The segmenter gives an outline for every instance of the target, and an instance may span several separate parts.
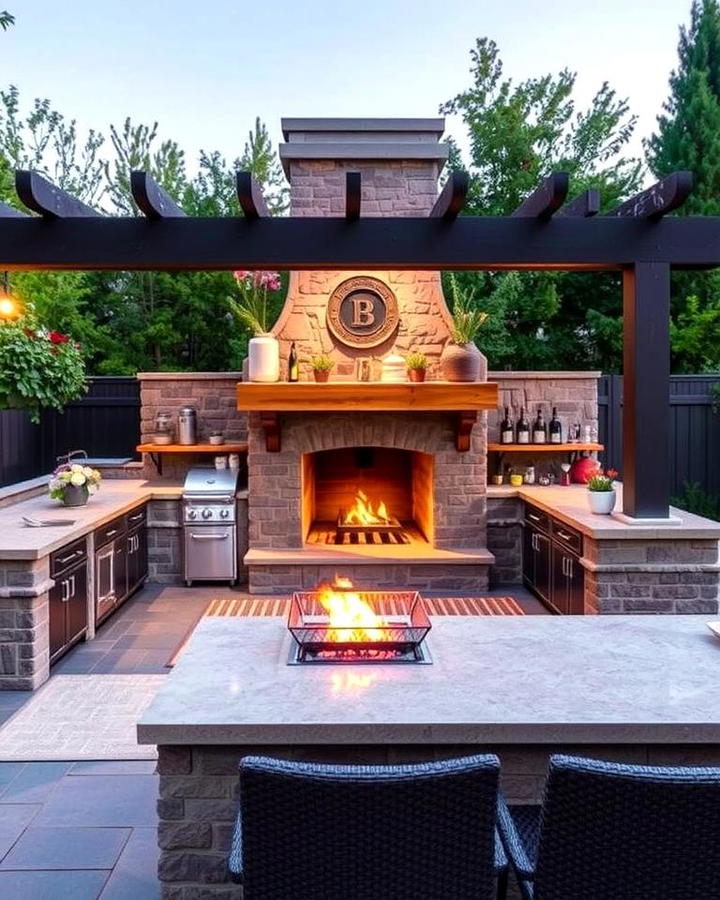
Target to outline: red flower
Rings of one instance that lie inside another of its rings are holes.
[[[54,344],[62,344],[67,343],[69,339],[67,335],[62,334],[56,331],[50,331],[49,336],[49,340]]]

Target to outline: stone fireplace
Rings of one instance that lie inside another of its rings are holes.
[[[272,410],[250,412],[248,433],[249,549],[246,558],[251,593],[270,593],[310,587],[337,574],[349,576],[360,587],[395,587],[476,592],[486,589],[488,569],[494,558],[486,547],[486,421],[478,406],[459,411],[450,406],[408,412],[412,401],[384,411],[369,402],[351,409],[326,408],[311,402],[300,413],[276,406],[274,443],[267,437]],[[281,347],[281,371],[284,375],[291,342],[295,343],[300,362],[300,382],[312,381],[310,358],[324,353],[334,360],[331,382],[346,383],[360,398],[374,386],[357,382],[357,359],[367,359],[376,383],[385,356],[419,350],[428,358],[427,380],[439,381],[439,358],[450,332],[450,317],[442,292],[439,273],[423,272],[291,272],[287,301],[274,330]],[[361,173],[363,216],[427,216],[438,196],[438,179],[449,150],[441,141],[443,120],[283,120],[286,142],[279,150],[290,183],[292,215],[327,216],[344,214],[346,172]],[[351,507],[359,491],[374,507],[383,502],[389,514],[402,525],[402,534],[337,535],[338,513]],[[372,302],[363,291],[374,287],[397,317],[376,333],[343,335],[342,315],[336,312],[337,297],[358,296],[359,325]]]

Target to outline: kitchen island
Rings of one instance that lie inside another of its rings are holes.
[[[160,875],[167,898],[181,885],[228,897],[224,869],[229,838],[237,808],[237,764],[244,755],[259,753],[294,759],[371,763],[416,761],[488,751],[497,752],[502,761],[504,790],[512,802],[536,802],[540,797],[549,753],[559,751],[643,763],[718,763],[720,759],[720,644],[699,616],[536,617],[435,617],[428,641],[433,665],[287,666],[290,639],[282,619],[207,618],[201,621],[178,664],[138,724],[138,742],[158,745],[160,782]]]

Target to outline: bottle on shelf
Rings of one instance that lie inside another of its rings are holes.
[[[551,420],[550,420],[548,429],[549,435],[549,443],[562,444],[562,426],[560,421],[557,417],[557,408],[553,407]]]
[[[524,407],[521,407],[520,416],[517,425],[517,444],[530,444],[530,426],[528,421],[525,416],[525,412]]]
[[[295,342],[292,342],[289,353],[288,362],[288,382],[299,382],[299,368]]]
[[[538,408],[537,416],[533,423],[532,440],[535,444],[547,443],[548,433],[546,423],[543,416],[542,409]]]
[[[505,414],[500,426],[500,442],[503,444],[510,444],[514,443],[515,437],[514,425],[509,415],[509,408],[507,405],[504,409]]]

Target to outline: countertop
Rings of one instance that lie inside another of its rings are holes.
[[[433,665],[286,666],[290,638],[282,618],[207,617],[201,621],[179,661],[138,723],[138,741],[142,744],[288,744],[467,743],[703,743],[720,741],[720,641],[710,633],[702,616],[627,616],[579,617],[434,617],[428,643]]]
[[[0,508],[0,560],[17,559],[37,559],[45,556],[144,502],[153,499],[176,499],[182,495],[183,484],[168,482],[150,482],[140,479],[106,479],[85,507],[67,508],[51,498],[46,493]],[[72,526],[35,528],[25,526],[22,522],[23,514],[41,520],[62,519],[75,520]]]
[[[594,539],[624,540],[631,539],[720,539],[720,523],[682,510],[670,507],[671,519],[667,524],[657,524],[657,520],[652,520],[654,524],[631,524],[617,515],[622,510],[622,485],[618,483],[616,487],[617,498],[615,511],[610,515],[593,514],[588,508],[587,489],[581,485],[562,486],[558,485],[543,486],[527,485],[516,487],[509,485],[488,485],[487,499],[519,498],[530,502],[585,534]]]

